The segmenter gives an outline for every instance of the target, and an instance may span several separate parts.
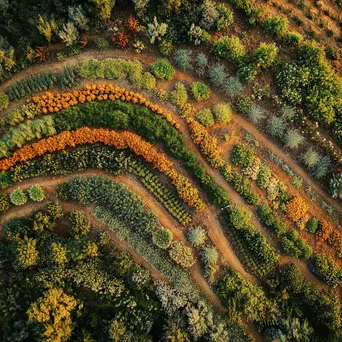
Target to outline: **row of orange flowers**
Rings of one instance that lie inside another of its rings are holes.
[[[154,112],[162,116],[173,126],[178,129],[180,127],[173,118],[171,114],[166,112],[159,106],[151,102],[143,96],[139,94],[111,84],[101,85],[86,85],[84,90],[76,90],[72,92],[61,93],[55,93],[47,92],[41,96],[33,96],[32,101],[39,105],[40,109],[44,114],[53,113],[80,104],[97,100],[99,101],[112,100],[118,100],[130,102],[137,104],[143,105],[150,109]]]
[[[73,147],[84,144],[92,144],[101,142],[107,145],[116,147],[118,149],[130,149],[136,154],[143,157],[147,162],[152,163],[155,168],[169,177],[177,189],[179,195],[189,206],[194,207],[197,211],[201,211],[205,209],[205,205],[199,196],[198,191],[187,178],[179,174],[172,168],[173,164],[166,155],[157,151],[155,147],[143,139],[138,135],[128,131],[118,132],[106,129],[100,129],[83,127],[75,131],[64,131],[57,135],[39,141],[31,145],[27,145],[14,152],[13,156],[0,160],[0,170],[7,170],[18,163],[27,161],[50,152],[51,153],[56,151],[63,150],[67,147]]]

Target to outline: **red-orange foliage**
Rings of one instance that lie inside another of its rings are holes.
[[[122,101],[132,102],[136,104],[143,105],[150,109],[154,112],[162,116],[172,125],[179,129],[180,126],[175,121],[170,113],[166,113],[161,107],[151,102],[143,96],[139,94],[111,84],[104,85],[89,85],[85,86],[84,90],[62,93],[55,93],[55,94],[48,92],[41,96],[33,96],[32,98],[33,102],[39,104],[42,113],[47,114],[56,112],[76,105],[97,100],[100,101],[120,99]]]
[[[287,206],[287,215],[292,221],[296,222],[306,214],[308,210],[308,206],[306,202],[302,198],[298,197],[294,197],[294,198],[290,200]]]
[[[316,240],[321,243],[327,240],[334,229],[332,225],[327,222],[327,221],[324,220],[320,222],[320,226],[315,235]]]
[[[82,36],[79,42],[81,48],[84,48],[88,43],[88,38],[86,36]]]
[[[65,149],[67,147],[73,147],[83,144],[92,144],[100,142],[110,146],[114,146],[118,149],[131,149],[136,154],[143,157],[146,161],[152,163],[154,167],[171,178],[172,182],[176,187],[180,197],[190,206],[195,207],[198,212],[204,210],[205,206],[199,196],[198,191],[191,183],[188,179],[183,176],[178,174],[172,167],[173,163],[168,158],[165,154],[158,152],[154,146],[144,140],[138,135],[128,131],[118,132],[106,129],[100,129],[84,127],[72,132],[66,131],[54,136],[39,141],[31,145],[27,145],[14,152],[13,156],[0,161],[0,170],[6,170],[20,162],[24,162],[46,153],[50,153]]]
[[[340,232],[335,229],[331,232],[331,233],[329,237],[328,236],[328,241],[329,245],[333,247],[338,252],[342,250],[342,236],[341,232]]]
[[[37,47],[35,50],[35,57],[39,59],[39,62],[42,62],[46,60],[48,55],[48,49],[45,47]]]
[[[129,39],[128,41],[128,37],[125,33],[121,32],[117,34],[114,34],[112,39],[114,43],[115,44],[122,48],[125,48],[127,46]]]
[[[138,19],[134,18],[136,17],[130,16],[129,15],[127,26],[128,24],[128,27],[129,31],[134,32],[135,32],[139,31],[139,27],[140,28]]]

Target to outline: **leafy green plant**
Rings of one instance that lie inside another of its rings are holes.
[[[254,160],[255,156],[255,151],[253,148],[246,145],[240,144],[238,144],[234,146],[230,156],[231,162],[235,165],[239,166],[243,168],[247,168],[251,166]]]
[[[0,95],[0,111],[6,109],[8,107],[9,103],[9,99],[8,95],[4,94],[6,93],[1,92]]]
[[[216,22],[216,26],[217,30],[221,31],[225,30],[231,26],[234,22],[234,18],[232,10],[225,5],[226,4],[220,3],[222,4],[218,4],[217,9],[219,14]]]
[[[31,186],[28,191],[29,196],[33,201],[40,202],[44,200],[45,198],[45,193],[41,186],[38,184],[34,184],[36,185]]]
[[[276,61],[278,50],[275,44],[271,44],[261,43],[260,45],[254,53],[253,56],[254,61],[258,67],[262,68],[260,69],[265,69],[270,67],[274,65]]]
[[[265,32],[269,34],[276,35],[277,37],[281,37],[286,31],[287,30],[288,22],[287,18],[278,16],[273,16],[275,17],[267,17],[267,18],[263,24],[263,28]]]
[[[296,32],[286,32],[282,38],[282,42],[287,45],[292,46],[297,46],[302,42],[304,38],[303,37],[300,33]]]
[[[174,46],[171,40],[163,39],[162,39],[158,46],[160,53],[164,56],[170,56],[172,53],[174,49]]]
[[[211,52],[212,52],[214,56],[224,59],[228,59],[236,63],[246,54],[244,45],[243,45],[238,37],[232,36],[234,37],[229,38],[225,37],[221,38],[214,42],[212,46]]]
[[[98,37],[100,38],[96,38],[94,41],[95,44],[97,49],[101,50],[105,50],[109,48],[110,45],[108,40],[102,37]]]
[[[312,234],[315,234],[317,230],[319,227],[319,220],[317,218],[313,217],[314,218],[309,219],[306,224],[307,231]]]
[[[210,89],[208,86],[201,82],[195,82],[190,85],[191,94],[196,101],[208,100],[210,96]]]
[[[215,122],[214,117],[210,108],[205,108],[203,109],[202,109],[196,113],[196,118],[200,123],[206,127],[208,127],[212,126]]]
[[[171,64],[166,60],[165,59],[161,59],[151,64],[150,67],[153,74],[158,78],[164,80],[168,80],[168,81],[173,79],[175,74],[175,71]]]
[[[155,229],[152,233],[152,239],[153,243],[157,245],[159,248],[166,249],[170,246],[173,239],[173,235],[171,231],[169,229],[165,228],[157,228],[159,229]]]
[[[17,206],[20,206],[26,204],[27,200],[27,197],[25,193],[21,188],[16,188],[18,189],[13,190],[10,195],[10,199],[11,203]]]
[[[225,103],[221,103],[214,106],[216,107],[213,108],[214,118],[215,116],[215,121],[219,123],[228,123],[231,121],[232,117],[232,112],[230,107],[229,104]]]
[[[174,241],[171,245],[169,252],[170,256],[175,262],[183,267],[188,268],[194,265],[195,263],[195,259],[193,255],[191,247],[187,246],[183,242],[179,241]]]
[[[252,106],[253,102],[252,101],[249,97],[241,96],[242,97],[238,97],[234,102],[234,105],[238,113],[243,114],[247,114]]]
[[[184,84],[180,82],[177,82],[175,85],[175,89],[170,93],[169,98],[170,102],[174,105],[180,107],[181,107],[187,102],[188,98],[188,96],[186,88]]]

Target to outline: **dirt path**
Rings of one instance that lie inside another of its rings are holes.
[[[156,60],[156,57],[148,53],[138,54],[130,51],[112,50],[101,51],[95,50],[89,50],[77,56],[71,57],[62,62],[51,61],[40,64],[37,64],[15,75],[9,80],[0,86],[0,92],[8,87],[20,78],[40,73],[46,71],[54,71],[52,72],[62,71],[65,66],[76,66],[81,62],[90,59],[99,58],[97,59],[112,57],[121,57],[125,58],[136,59],[144,63],[150,63]],[[254,135],[259,142],[266,146],[272,153],[281,158],[292,168],[295,173],[302,177],[307,184],[330,205],[335,208],[338,212],[342,211],[341,203],[338,201],[333,199],[321,189],[322,188],[315,183],[317,183],[306,170],[297,164],[291,157],[268,138],[248,121],[239,115],[233,113],[233,121],[250,133]],[[178,79],[190,82],[198,81],[198,79],[186,73],[176,70],[176,79]],[[222,102],[222,98],[212,92],[211,98],[205,103],[209,106]],[[0,113],[6,113],[4,111]]]

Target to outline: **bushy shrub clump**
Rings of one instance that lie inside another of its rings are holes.
[[[231,121],[232,117],[232,112],[230,107],[229,104],[225,103],[221,103],[216,105],[213,110],[215,121],[219,123],[227,123]]]
[[[287,18],[278,16],[270,17],[269,15],[263,24],[263,28],[265,32],[269,34],[276,35],[277,37],[281,37],[286,31],[288,26],[288,22]]]
[[[208,127],[212,126],[215,122],[214,117],[211,110],[209,108],[206,108],[202,109],[196,113],[196,118],[200,123],[206,127]]]
[[[271,67],[276,61],[278,50],[275,44],[271,44],[261,43],[257,50],[254,52],[253,57],[254,61],[259,68],[264,69]]]
[[[101,50],[105,50],[109,48],[110,44],[108,40],[102,37],[98,37],[100,38],[96,38],[94,41],[95,44],[97,49]]]
[[[319,227],[319,220],[316,218],[312,218],[308,220],[306,224],[307,231],[312,234],[315,234],[317,230]]]
[[[218,86],[222,86],[226,80],[227,76],[225,70],[225,68],[223,64],[217,63],[210,68],[209,75],[210,80],[213,85]]]
[[[262,221],[268,227],[272,230],[272,232],[279,236],[284,234],[287,232],[288,228],[284,221],[275,214],[269,206],[265,205],[260,205],[262,206],[259,206],[257,211],[258,215]]]
[[[13,190],[10,195],[10,199],[11,203],[17,206],[19,206],[24,205],[27,201],[27,197],[25,193],[21,188],[16,188],[18,189]]]
[[[159,248],[166,249],[170,246],[173,239],[173,235],[171,231],[169,229],[165,228],[156,228],[152,233],[152,240],[154,244],[156,244]]]
[[[299,239],[299,235],[298,231],[292,229],[287,232],[286,236],[282,237],[280,241],[281,246],[285,253],[290,256],[299,258],[303,260],[308,260],[312,254],[312,248],[308,245],[307,245],[305,241],[301,239]]]
[[[184,84],[180,82],[179,82],[175,84],[175,89],[170,93],[169,98],[170,102],[174,105],[180,107],[181,107],[187,102],[188,98],[188,96],[186,88]]]
[[[87,219],[84,214],[78,211],[74,211],[70,213],[69,217],[71,221],[71,225],[70,230],[71,234],[75,236],[82,235],[87,235],[90,231],[90,227],[91,227],[90,223]]]
[[[249,111],[253,103],[251,99],[249,97],[241,96],[234,101],[234,106],[239,114],[247,114]]]
[[[313,256],[312,261],[310,268],[320,279],[324,281],[330,286],[336,287],[342,284],[342,269],[337,266],[334,262],[334,260],[327,256],[323,254],[318,254]]]
[[[0,215],[4,213],[10,208],[11,204],[9,196],[6,194],[1,194],[0,197]]]
[[[191,93],[193,97],[196,101],[208,100],[211,92],[209,87],[202,82],[193,82],[190,87]]]
[[[239,79],[238,77],[230,77],[226,82],[224,85],[224,90],[226,95],[231,96],[235,96],[239,95],[242,91],[242,84]]]
[[[188,268],[194,265],[195,263],[195,259],[193,255],[191,247],[190,247],[179,241],[174,241],[171,245],[169,253],[171,258],[178,264],[186,268]]]
[[[172,53],[174,49],[174,45],[173,45],[172,41],[165,39],[163,39],[158,46],[160,53],[164,56],[170,56]]]
[[[214,42],[212,46],[211,53],[212,51],[213,55],[219,58],[231,60],[232,62],[236,63],[246,54],[244,45],[243,45],[238,37],[234,37],[227,38],[229,37],[225,37],[221,38]]]
[[[158,78],[164,80],[171,80],[174,78],[175,72],[174,68],[172,66],[168,61],[164,59],[161,59],[151,64],[150,67],[153,74]]]
[[[233,164],[239,166],[243,168],[247,168],[251,166],[254,160],[255,156],[255,150],[251,147],[244,145],[240,144],[236,144],[238,145],[235,145],[231,153],[230,159]]]
[[[297,46],[303,41],[303,37],[300,33],[296,32],[288,32],[286,33],[285,33],[282,39],[282,42],[287,45],[293,46]]]
[[[44,200],[45,198],[45,193],[41,186],[38,184],[34,184],[36,185],[31,186],[29,190],[28,191],[30,199],[34,200],[32,201],[40,202]]]

